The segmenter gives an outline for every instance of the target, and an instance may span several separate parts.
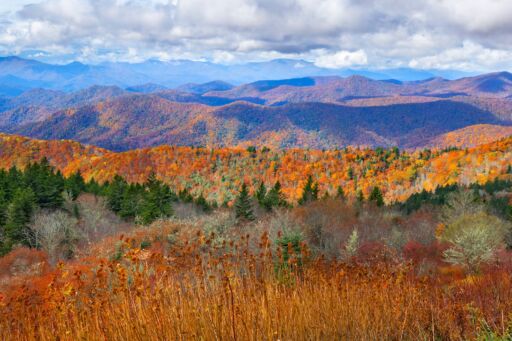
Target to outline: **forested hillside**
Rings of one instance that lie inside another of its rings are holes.
[[[319,185],[320,195],[334,195],[340,185],[349,197],[355,198],[358,192],[367,197],[375,185],[382,189],[386,202],[403,201],[413,193],[455,183],[465,184],[486,182],[497,177],[508,178],[509,166],[512,162],[512,137],[488,144],[468,149],[420,150],[413,152],[402,151],[397,148],[385,149],[367,149],[347,148],[339,150],[275,150],[264,147],[232,148],[207,148],[163,146],[117,153],[68,141],[51,141],[33,140],[17,136],[2,135],[0,141],[0,167],[8,168],[14,165],[21,167],[45,157],[65,175],[80,171],[86,180],[94,179],[99,182],[111,181],[115,175],[121,175],[130,182],[143,183],[152,172],[176,191],[187,189],[195,196],[204,195],[206,199],[220,204],[233,201],[235,194],[244,181],[248,184],[250,192],[254,192],[262,180],[269,187],[279,180],[286,198],[292,202],[298,200],[302,186],[310,174]]]

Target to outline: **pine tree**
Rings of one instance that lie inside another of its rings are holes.
[[[65,187],[66,191],[70,194],[72,199],[76,200],[80,194],[86,190],[86,185],[84,180],[79,170],[77,172],[68,177],[65,181]]]
[[[238,220],[254,220],[255,218],[253,213],[251,201],[248,192],[247,185],[244,183],[241,188],[239,195],[235,202],[235,215]]]
[[[362,190],[358,190],[357,192],[356,199],[358,203],[363,203],[365,199]]]
[[[7,196],[4,189],[0,189],[0,227],[5,225],[7,214],[8,201]]]
[[[146,190],[140,213],[141,222],[144,224],[149,224],[157,219],[170,216],[173,214],[172,203],[175,195],[166,184],[157,179],[154,173],[151,173],[144,186]]]
[[[126,187],[123,193],[119,212],[117,213],[123,218],[129,218],[137,216],[141,209],[142,203],[144,199],[144,187],[138,184],[132,184],[127,186]]]
[[[112,181],[112,183],[108,185],[107,196],[107,205],[113,212],[117,213],[121,211],[121,207],[127,185],[126,181],[117,174]]]
[[[140,221],[143,225],[147,225],[151,223],[161,217],[162,217],[159,207],[157,194],[154,192],[148,192],[145,197],[142,203],[139,216]]]
[[[195,204],[200,207],[203,212],[208,213],[212,210],[212,208],[211,206],[204,197],[202,193],[201,193],[199,197],[195,200]]]
[[[342,187],[340,186],[338,186],[337,189],[336,198],[343,201],[345,200],[345,193]]]
[[[257,190],[255,195],[256,199],[261,206],[263,206],[265,205],[265,201],[267,194],[267,190],[265,185],[263,181],[261,181],[260,185]]]
[[[302,195],[298,202],[301,205],[318,199],[318,185],[316,182],[314,183],[311,175],[309,175],[306,183],[304,186],[303,190]]]
[[[15,244],[20,243],[31,247],[31,241],[29,237],[29,229],[28,225],[31,219],[32,214],[36,206],[36,196],[30,188],[19,188],[14,194],[12,202],[8,205],[6,215],[6,220],[4,232],[4,239],[3,252],[8,252]]]
[[[193,202],[193,198],[187,188],[185,188],[180,191],[179,190],[178,196],[179,200],[180,200],[185,203],[189,203]]]
[[[268,193],[264,201],[264,205],[263,205],[266,209],[270,211],[273,207],[282,206],[286,206],[287,204],[282,193],[281,189],[281,185],[279,181],[276,181],[275,185],[274,185]]]
[[[93,177],[86,185],[85,191],[89,193],[91,193],[95,195],[96,196],[101,194],[103,188],[102,187]],[[108,187],[106,184],[104,187]]]
[[[373,202],[379,207],[383,206],[384,204],[383,196],[381,191],[379,187],[375,186],[372,191],[368,199],[371,202]]]
[[[60,172],[55,173],[49,162],[45,157],[38,163],[28,165],[24,173],[25,184],[31,188],[35,194],[37,203],[40,207],[54,209],[61,207],[64,201],[62,194],[64,190],[64,185],[65,181],[64,178]]]

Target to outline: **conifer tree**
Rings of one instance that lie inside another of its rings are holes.
[[[178,196],[179,200],[180,200],[185,203],[191,203],[193,200],[193,198],[187,188],[185,188],[179,191]]]
[[[117,213],[121,211],[121,207],[125,192],[125,189],[127,185],[126,181],[120,176],[116,175],[112,181],[112,183],[108,186],[107,195],[107,202],[108,206],[113,212]]]
[[[306,183],[304,186],[303,190],[302,195],[298,202],[301,205],[318,199],[318,185],[315,181],[314,183],[311,175],[309,175]]]
[[[138,184],[133,184],[126,186],[123,193],[121,203],[120,210],[118,213],[121,217],[126,218],[135,217],[140,211],[142,203],[144,200],[144,187]]]
[[[265,205],[265,201],[267,194],[267,190],[265,185],[263,181],[261,181],[260,185],[257,190],[255,195],[256,199],[261,206],[263,206]]]
[[[101,194],[103,189],[107,186],[106,185],[102,186],[93,178],[91,178],[91,179],[86,185],[85,192],[87,192],[95,195],[96,196]]]
[[[4,189],[0,189],[0,227],[5,225],[6,220],[8,203],[8,199]]]
[[[144,224],[149,224],[159,218],[168,217],[173,214],[172,204],[173,194],[168,186],[156,178],[155,174],[151,173],[144,186],[146,190],[140,213],[141,222]]]
[[[78,198],[79,194],[85,191],[86,189],[86,185],[84,180],[79,170],[78,172],[74,173],[68,177],[65,181],[65,187],[66,191],[70,194],[72,199],[75,200]]]
[[[368,199],[371,202],[373,202],[379,207],[383,206],[384,204],[383,196],[381,191],[379,187],[375,186],[372,191]]]
[[[342,187],[340,186],[338,186],[337,189],[336,198],[341,200],[344,201],[345,199],[345,193]]]
[[[358,190],[357,193],[356,197],[357,203],[363,203],[365,199],[362,190]]]
[[[36,205],[36,197],[33,191],[29,188],[19,188],[14,194],[13,199],[7,208],[6,216],[6,220],[4,232],[4,240],[3,251],[8,252],[13,245],[20,243],[31,247],[29,236],[28,225]]]
[[[28,165],[24,173],[25,184],[29,186],[33,191],[36,197],[36,202],[40,207],[53,209],[60,208],[62,205],[64,200],[62,194],[64,190],[64,178],[60,172],[55,173],[49,162],[45,157],[38,163]]]
[[[282,206],[286,206],[287,204],[282,193],[281,189],[281,185],[279,181],[276,181],[275,185],[274,185],[268,193],[265,199],[264,203],[264,207],[268,210],[270,211],[273,207]]]
[[[251,200],[248,193],[247,185],[244,183],[241,188],[240,192],[235,202],[235,215],[238,220],[254,220],[255,218],[252,208]]]
[[[209,204],[205,198],[202,193],[201,193],[199,197],[195,200],[195,204],[200,207],[202,211],[206,213],[209,213],[212,209],[211,205]]]

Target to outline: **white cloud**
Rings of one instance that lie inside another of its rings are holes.
[[[414,68],[429,69],[455,69],[469,71],[477,69],[488,71],[495,69],[508,69],[512,67],[512,51],[492,49],[487,48],[469,41],[465,41],[461,47],[448,49],[438,54],[410,60],[409,66]]]
[[[369,65],[375,67],[408,65],[446,67],[459,66],[475,68],[499,68],[507,66],[506,59],[512,49],[512,0],[506,0],[229,0],[13,0],[9,6],[10,14],[1,14],[7,7],[0,5],[0,51],[5,54],[34,50],[55,53],[61,50],[83,61],[97,62],[109,59],[136,61],[146,58],[178,59],[182,58],[205,59],[227,63],[276,57],[305,59],[314,61],[316,65],[333,68],[361,65]]]
[[[427,3],[429,3],[437,17],[449,24],[453,24],[462,30],[469,32],[487,34],[493,34],[499,31],[512,30],[512,22],[511,18],[512,12],[512,1],[507,0],[431,0]]]
[[[362,50],[352,51],[340,51],[333,54],[327,54],[317,57],[314,64],[320,67],[336,69],[355,66],[367,65],[368,61],[366,53]]]

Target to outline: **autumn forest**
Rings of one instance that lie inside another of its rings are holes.
[[[512,140],[508,138],[470,148],[418,149],[344,147],[336,150],[277,149],[255,146],[232,148],[181,147],[165,146],[117,153],[71,141],[35,140],[15,135],[1,135],[0,162],[0,227],[2,231],[0,287],[1,334],[3,339],[52,340],[57,334],[63,339],[179,339],[184,338],[231,339],[507,339],[512,333],[511,277],[512,217]]]

